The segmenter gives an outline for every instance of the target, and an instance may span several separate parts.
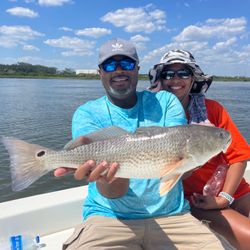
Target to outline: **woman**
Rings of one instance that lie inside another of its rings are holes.
[[[150,70],[149,75],[151,83],[151,91],[168,90],[177,96],[181,102],[186,112],[189,123],[197,123],[219,127],[228,130],[231,134],[232,138],[232,142],[227,151],[213,158],[203,166],[195,171],[183,181],[186,198],[190,201],[192,208],[192,212],[198,219],[209,222],[209,226],[227,239],[232,245],[238,249],[250,249],[250,185],[245,181],[243,177],[247,162],[250,157],[250,147],[239,131],[228,113],[222,105],[215,101],[205,98],[203,93],[206,92],[212,81],[212,76],[205,76],[190,52],[182,50],[172,50],[165,54],[162,58],[159,64],[157,64]],[[218,177],[221,173],[223,180],[215,181],[212,176]],[[223,176],[223,169],[227,170]],[[222,167],[218,172],[218,166]]]

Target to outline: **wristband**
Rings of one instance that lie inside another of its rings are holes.
[[[234,202],[234,198],[232,196],[225,192],[220,192],[218,196],[221,197],[222,197],[229,201],[229,205],[230,205]]]

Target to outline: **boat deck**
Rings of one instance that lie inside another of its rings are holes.
[[[13,235],[25,234],[34,236],[39,235],[41,239],[41,243],[45,243],[45,247],[41,249],[48,250],[54,250],[61,249],[62,244],[73,231],[73,228],[82,221],[82,205],[87,193],[87,186],[83,186],[39,195],[24,198],[0,203],[0,239],[7,239]]]
[[[8,239],[10,235],[27,234],[40,235],[41,241],[45,246],[41,249],[48,250],[60,250],[63,242],[70,236],[74,229],[73,228],[82,221],[82,203],[87,194],[87,186],[83,186],[49,193],[0,203],[0,232],[1,230],[0,238]],[[249,160],[245,176],[250,183],[250,162]]]

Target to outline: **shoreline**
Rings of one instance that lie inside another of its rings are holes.
[[[34,75],[0,75],[0,78],[4,78],[9,79],[13,78],[20,79],[64,79],[87,80],[100,80],[100,79],[99,75],[94,75],[90,74],[90,75],[69,76],[61,75],[43,75],[45,76],[38,75],[40,76]],[[250,82],[250,77],[238,77],[214,76],[213,81],[217,81],[228,82],[232,81],[235,82]],[[147,75],[145,74],[139,74],[139,80],[145,80],[145,81],[149,80]]]

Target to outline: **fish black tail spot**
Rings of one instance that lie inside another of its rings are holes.
[[[37,157],[41,157],[45,155],[45,151],[43,151],[45,150],[41,151],[37,153]]]

